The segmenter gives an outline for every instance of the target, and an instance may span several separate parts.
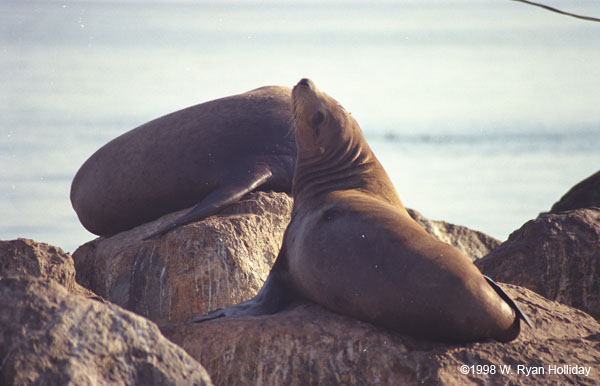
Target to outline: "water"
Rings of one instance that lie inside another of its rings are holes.
[[[600,23],[584,22],[506,0],[429,1],[325,3],[272,2],[142,2],[2,1],[0,10],[0,239],[27,237],[56,245],[70,251],[94,237],[81,227],[67,199],[72,176],[90,154],[112,138],[151,119],[193,104],[271,84],[293,85],[302,77],[311,77],[319,87],[338,99],[355,116],[406,205],[433,219],[441,219],[475,228],[501,239],[550,206],[574,184],[600,168],[600,119],[598,115],[600,76]],[[592,1],[548,3],[579,13],[600,16],[600,6]]]

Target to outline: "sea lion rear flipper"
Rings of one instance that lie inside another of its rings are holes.
[[[216,213],[227,205],[238,201],[246,194],[254,190],[265,183],[274,175],[268,166],[263,164],[258,164],[252,169],[241,173],[229,174],[227,183],[210,193],[199,203],[187,213],[166,226],[144,238],[144,240],[148,240],[166,233],[182,225],[201,220]]]
[[[221,317],[234,316],[254,316],[274,314],[283,309],[294,300],[294,293],[286,286],[281,274],[277,268],[278,266],[277,262],[282,260],[283,250],[279,254],[276,262],[263,286],[259,292],[254,298],[236,305],[214,311],[194,319],[189,323],[195,323],[207,321]]]
[[[503,289],[489,277],[485,275],[483,275],[487,282],[510,307],[515,311],[517,318],[523,320],[531,329],[532,325],[526,314],[522,312],[522,311],[517,305],[509,296],[509,295],[505,293]]]

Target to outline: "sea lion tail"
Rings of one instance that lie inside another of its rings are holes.
[[[222,317],[235,316],[254,316],[274,314],[283,309],[293,300],[293,292],[286,287],[276,270],[272,270],[263,286],[259,292],[254,298],[236,305],[228,307],[223,309],[219,309],[194,319],[189,323],[198,323]]]
[[[516,338],[520,331],[520,320],[524,321],[531,329],[532,325],[531,322],[525,313],[521,310],[510,296],[496,283],[489,277],[485,275],[483,275],[488,283],[497,293],[514,311],[516,315],[513,325],[501,336],[495,338],[502,342],[507,342],[512,340]]]

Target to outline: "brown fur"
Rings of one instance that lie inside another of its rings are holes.
[[[162,215],[198,204],[190,213],[153,235],[161,234],[179,225],[214,214],[223,206],[238,199],[249,191],[256,188],[290,192],[295,160],[295,144],[290,125],[291,113],[289,101],[291,91],[288,87],[270,86],[193,106],[167,115],[149,122],[118,137],[101,148],[88,159],[76,174],[71,186],[71,201],[80,221],[90,232],[104,236],[111,235],[155,219]]]
[[[291,220],[285,233],[281,251],[267,281],[257,296],[252,300],[206,316],[199,320],[232,315],[257,315],[276,312],[284,307],[292,298],[300,297],[313,301],[333,311],[404,333],[441,341],[468,342],[493,338],[502,341],[512,340],[518,335],[521,312],[500,288],[493,288],[471,262],[455,248],[432,237],[407,214],[388,176],[363,137],[360,127],[348,112],[332,98],[318,90],[310,80],[303,79],[292,90],[292,108],[297,148],[297,160],[293,183],[294,206]]]

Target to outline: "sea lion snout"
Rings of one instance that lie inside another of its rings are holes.
[[[302,78],[298,83],[297,85],[302,86],[309,87],[313,84],[311,80],[307,78]]]
[[[303,117],[307,111],[316,111],[320,110],[319,105],[319,99],[317,96],[316,88],[311,80],[307,78],[303,78],[292,88],[292,96],[291,100],[292,104],[293,119],[298,121],[298,118]]]
[[[317,93],[317,90],[314,84],[310,79],[306,78],[302,78],[293,88],[292,93],[292,100],[294,104],[301,99],[308,99],[306,98],[314,99]]]
[[[292,88],[292,99],[305,98],[309,96],[313,97],[319,94],[318,90],[312,80],[308,78],[303,78]]]

